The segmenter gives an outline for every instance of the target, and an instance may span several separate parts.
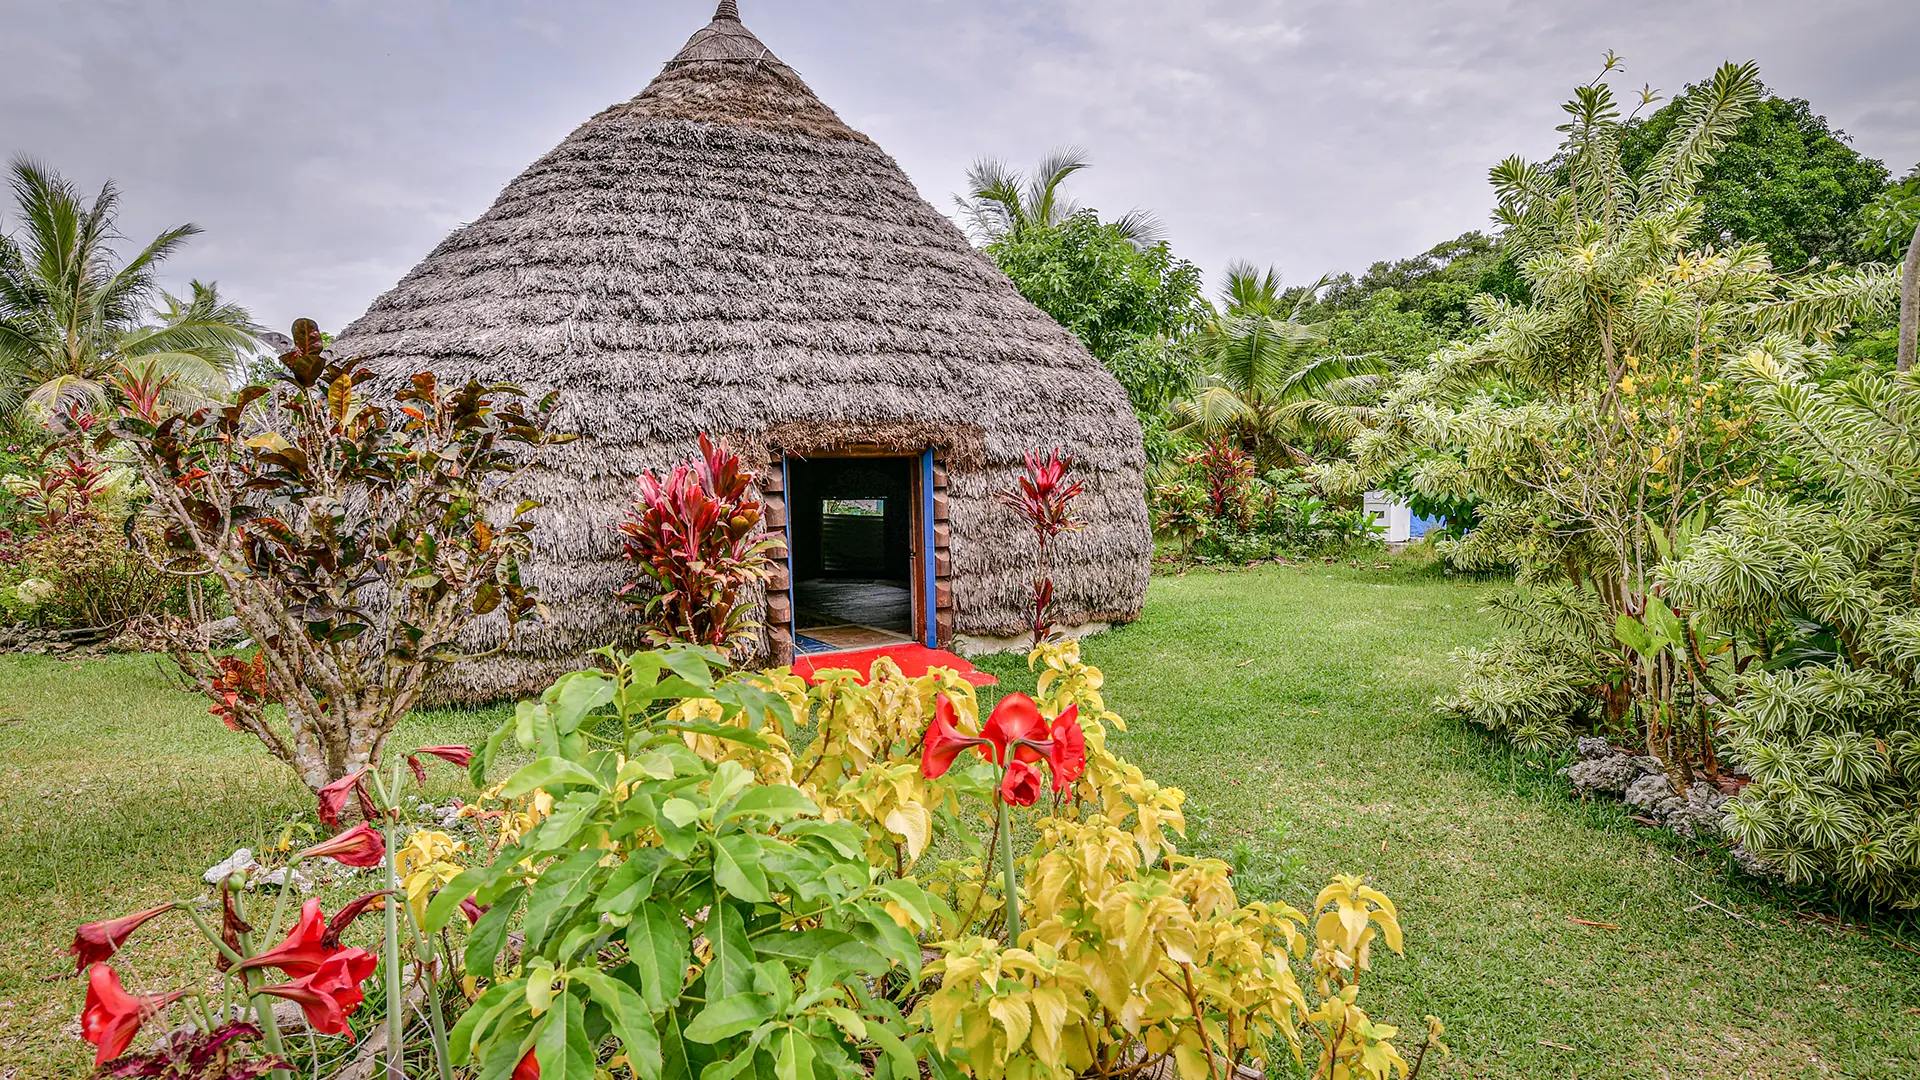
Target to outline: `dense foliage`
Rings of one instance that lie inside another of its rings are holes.
[[[1684,786],[1688,761],[1713,767],[1712,740],[1701,713],[1714,681],[1705,664],[1715,643],[1684,634],[1660,636],[1653,624],[1672,615],[1657,594],[1656,573],[1719,503],[1755,482],[1758,468],[1749,401],[1722,371],[1752,355],[1826,356],[1833,336],[1892,297],[1893,278],[1876,270],[1781,277],[1760,243],[1697,247],[1703,209],[1692,197],[1696,183],[1761,93],[1754,69],[1728,65],[1694,99],[1664,148],[1635,176],[1622,166],[1622,125],[1605,84],[1583,88],[1573,102],[1559,170],[1509,161],[1493,171],[1509,250],[1521,260],[1530,302],[1475,301],[1485,333],[1441,351],[1428,368],[1404,377],[1387,399],[1387,423],[1365,436],[1361,461],[1375,474],[1408,463],[1420,491],[1483,498],[1481,528],[1442,549],[1462,568],[1511,566],[1527,591],[1508,605],[1522,638],[1469,658],[1474,672],[1450,706],[1529,745],[1559,742],[1569,722],[1583,719],[1646,745],[1647,752],[1674,763]]]
[[[446,926],[468,897],[485,910],[468,939],[465,969],[485,987],[450,1034],[453,1060],[492,1075],[589,1076],[612,1061],[641,1076],[711,1080],[731,1076],[1121,1077],[1167,1062],[1183,1077],[1229,1079],[1236,1066],[1300,1055],[1314,1077],[1402,1077],[1440,1047],[1435,1019],[1406,1062],[1389,1027],[1369,1019],[1357,997],[1376,942],[1400,951],[1400,926],[1392,902],[1354,877],[1340,877],[1307,909],[1237,902],[1225,864],[1177,854],[1183,797],[1108,752],[1100,678],[1069,643],[1040,649],[1039,701],[1010,694],[983,724],[971,686],[947,671],[907,680],[885,659],[870,673],[824,672],[812,688],[785,672],[716,674],[719,655],[689,647],[607,658],[607,670],[569,675],[498,730],[471,765],[477,780],[514,744],[536,756],[482,799],[506,832],[490,863],[454,876],[425,910],[425,930]],[[1009,846],[1011,815],[1030,812],[1035,844],[1016,861]],[[1007,856],[1004,875],[973,828],[989,825]],[[1043,800],[1028,756],[1049,764],[1056,796]],[[518,918],[524,939],[515,956],[505,934]]]
[[[1116,224],[1102,222],[1095,211],[1083,210],[1056,223],[1010,230],[987,244],[986,251],[1029,300],[1074,332],[1120,381],[1138,413],[1153,416],[1186,388],[1194,375],[1190,360],[1175,343],[1202,320],[1206,312],[1199,268],[1175,257],[1164,243],[1143,247]]]
[[[1763,92],[1737,124],[1712,162],[1703,171],[1696,192],[1703,209],[1691,238],[1696,246],[1727,247],[1747,241],[1763,244],[1773,265],[1789,273],[1813,263],[1857,263],[1867,224],[1863,211],[1887,185],[1887,170],[1881,162],[1861,155],[1804,100],[1779,97]],[[1709,83],[1691,86],[1648,117],[1624,125],[1619,152],[1624,171],[1638,175],[1685,123],[1697,100],[1713,92]]]
[[[427,373],[377,399],[364,393],[370,375],[355,362],[327,356],[314,323],[299,322],[277,386],[248,388],[231,405],[172,413],[153,395],[126,394],[131,404],[109,430],[134,457],[163,525],[167,569],[214,579],[226,590],[242,629],[261,648],[263,679],[236,688],[232,659],[214,654],[194,627],[177,627],[169,651],[232,727],[252,733],[315,790],[377,761],[388,735],[413,706],[429,678],[462,656],[458,636],[474,620],[492,615],[510,629],[536,614],[536,597],[520,580],[519,563],[528,546],[530,503],[502,512],[493,505],[501,481],[524,466],[536,449],[558,439],[545,428],[553,400],[530,406],[516,388],[471,383],[445,390]],[[267,704],[283,706],[285,722],[270,717]]]
[[[1746,848],[1774,862],[1791,882],[1827,882],[1843,891],[1902,907],[1920,906],[1920,659],[1920,452],[1912,433],[1920,418],[1920,377],[1866,373],[1824,387],[1810,377],[1805,353],[1757,351],[1729,365],[1728,376],[1749,392],[1770,460],[1770,482],[1720,507],[1718,523],[1693,540],[1683,556],[1660,567],[1662,589],[1680,609],[1696,611],[1699,630],[1726,640],[1728,652],[1714,713],[1727,734],[1730,757],[1754,779],[1733,804],[1729,830]]]

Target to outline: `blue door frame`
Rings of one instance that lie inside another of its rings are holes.
[[[920,493],[920,546],[922,561],[923,600],[922,605],[922,643],[929,648],[938,648],[938,615],[934,522],[934,454],[929,448],[920,455],[921,472]]]

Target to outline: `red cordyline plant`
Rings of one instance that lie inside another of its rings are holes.
[[[98,416],[70,405],[47,424],[54,440],[40,451],[31,476],[9,478],[7,490],[20,503],[24,520],[40,531],[55,530],[92,515],[108,484],[108,468],[88,453],[85,440],[100,423]]]
[[[629,584],[621,593],[644,611],[650,623],[647,636],[650,644],[690,643],[728,652],[748,643],[753,633],[751,586],[767,579],[773,568],[769,553],[780,544],[777,536],[762,529],[764,509],[754,490],[754,475],[726,445],[701,434],[699,461],[676,466],[664,479],[649,470],[639,478],[639,498],[618,528],[623,538],[624,553],[647,577]]]
[[[1033,806],[1043,790],[1039,764],[1046,763],[1056,795],[1068,790],[1086,769],[1086,742],[1076,706],[1070,706],[1050,722],[1042,717],[1034,700],[1024,693],[1012,693],[998,701],[978,735],[969,735],[958,729],[959,712],[944,694],[937,699],[936,714],[923,739],[922,774],[930,780],[945,775],[964,752],[977,750],[1000,770],[1000,779],[996,789],[996,847],[1003,875],[1009,943],[1018,943],[1021,932],[1016,873],[1011,841],[1010,807]]]
[[[385,780],[373,768],[363,769],[322,790],[317,811],[324,823],[337,828],[347,799],[355,796],[366,821],[290,856],[287,881],[304,860],[328,859],[353,868],[384,866],[385,888],[356,898],[328,918],[318,899],[306,900],[282,938],[289,886],[282,886],[264,934],[257,939],[245,912],[238,878],[218,883],[223,917],[217,932],[202,919],[193,900],[177,901],[79,927],[69,951],[89,981],[81,1022],[82,1037],[96,1047],[96,1066],[104,1077],[164,1080],[246,1080],[270,1073],[285,1080],[290,1066],[269,999],[296,1002],[313,1034],[354,1038],[349,1018],[364,1001],[363,983],[381,967],[377,953],[342,943],[344,931],[377,903],[382,907],[386,956],[401,957],[403,942],[416,960],[407,970],[425,985],[436,1065],[443,1080],[452,1077],[435,957],[399,896],[396,832],[401,814],[402,764],[394,762]],[[215,948],[216,988],[140,994],[127,992],[111,960],[143,925],[177,911]],[[389,1077],[403,1077],[405,1000],[402,964],[385,964]],[[191,1004],[189,1031],[171,1035],[160,1048],[148,1053],[127,1053],[143,1025],[182,1000]],[[423,754],[464,768],[474,756],[467,746],[416,748],[405,759],[417,782],[424,782]],[[256,941],[279,941],[256,951]]]
[[[370,373],[355,360],[329,357],[316,324],[300,320],[273,387],[249,387],[233,403],[185,414],[169,411],[162,382],[145,371],[128,371],[118,385],[124,406],[106,435],[127,449],[153,496],[149,509],[165,524],[165,570],[217,579],[260,656],[243,662],[213,653],[195,627],[176,625],[168,651],[226,724],[255,735],[314,790],[378,761],[386,740],[435,674],[467,656],[457,639],[474,620],[491,616],[507,635],[538,614],[537,597],[519,576],[537,502],[495,509],[501,485],[547,446],[567,439],[548,430],[555,398],[530,403],[518,388],[474,382],[445,387],[423,372],[391,393],[366,394]],[[267,715],[267,704],[284,706],[285,721]]]
[[[1030,451],[1026,456],[1024,473],[1013,487],[1000,493],[998,497],[1015,510],[1033,531],[1038,541],[1032,585],[1032,647],[1036,649],[1053,635],[1050,612],[1054,589],[1051,573],[1052,546],[1061,534],[1083,528],[1085,523],[1073,516],[1073,503],[1085,490],[1084,482],[1072,478],[1073,458],[1056,447],[1045,456]]]

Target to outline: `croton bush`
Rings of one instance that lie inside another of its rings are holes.
[[[1226,863],[1180,853],[1184,797],[1110,751],[1107,733],[1125,726],[1101,699],[1102,676],[1066,641],[1035,650],[1036,693],[1010,693],[984,713],[971,685],[943,669],[910,680],[884,658],[868,672],[820,671],[811,685],[786,670],[729,672],[720,653],[690,644],[630,654],[604,650],[602,669],[572,673],[515,711],[480,748],[436,747],[419,752],[466,764],[479,793],[463,810],[487,838],[469,851],[428,827],[408,834],[394,807],[401,769],[354,773],[321,792],[321,818],[337,828],[356,811],[370,819],[310,852],[386,865],[385,887],[406,897],[387,912],[386,955],[416,955],[413,967],[385,966],[385,1000],[402,1000],[400,979],[443,974],[433,942],[458,969],[436,982],[462,1009],[424,1028],[438,1075],[586,1080],[600,1076],[717,1080],[738,1076],[1051,1078],[1165,1075],[1226,1080],[1253,1068],[1331,1078],[1404,1079],[1445,1050],[1433,1017],[1410,1040],[1369,1016],[1359,994],[1377,946],[1402,949],[1395,906],[1358,877],[1338,876],[1307,908],[1239,901]],[[344,1014],[374,966],[358,957],[325,980]],[[131,1016],[168,1003],[134,996]],[[246,984],[254,997],[294,992]]]

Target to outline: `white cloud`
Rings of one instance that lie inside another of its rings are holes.
[[[1628,58],[1622,87],[1648,81],[1673,93],[1727,59],[1757,58],[1771,87],[1812,104],[1898,173],[1920,159],[1920,7],[1900,0],[1611,0],[1441,0],[1420,5],[1382,0],[741,0],[748,23],[850,121],[887,147],[937,206],[946,207],[970,160],[988,154],[1026,164],[1061,142],[1086,145],[1097,166],[1074,181],[1077,196],[1110,212],[1146,206],[1167,220],[1177,250],[1213,272],[1235,257],[1279,265],[1293,281],[1411,253],[1486,221],[1485,168],[1510,152],[1537,158],[1553,150],[1559,103],[1611,47]],[[253,0],[157,0],[118,4],[0,0],[11,62],[0,70],[0,151],[35,153],[90,187],[113,175],[126,192],[126,232],[137,237],[189,218],[208,228],[174,270],[212,278],[275,324],[309,313],[336,327],[358,313],[459,222],[477,217],[509,178],[603,106],[635,94],[712,11],[712,0],[538,0],[258,3]]]

